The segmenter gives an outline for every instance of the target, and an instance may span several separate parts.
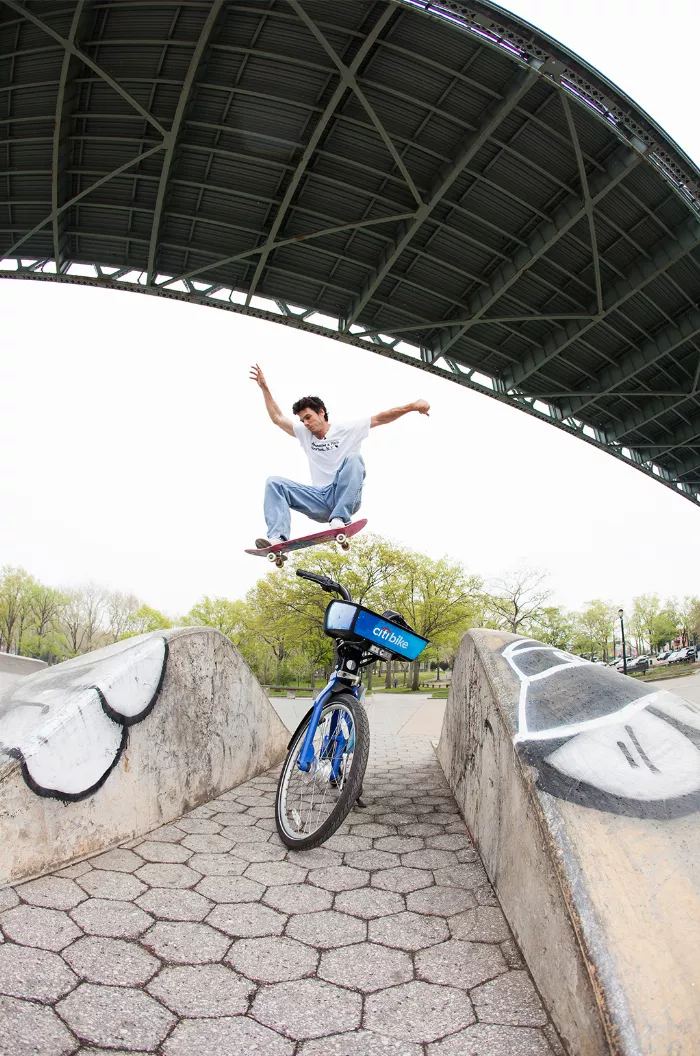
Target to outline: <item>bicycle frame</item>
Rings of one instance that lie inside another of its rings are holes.
[[[358,693],[359,683],[349,687],[347,682],[338,676],[337,667],[328,682],[315,701],[303,745],[297,763],[299,769],[308,772],[314,757],[313,740],[317,730],[322,710],[337,689],[350,690],[357,699],[362,699]],[[333,757],[331,775],[333,779],[337,778],[344,749],[349,740],[343,737],[338,741]],[[328,741],[334,736],[337,726],[338,717],[337,713],[333,715]],[[320,754],[326,749],[327,744],[324,740]]]

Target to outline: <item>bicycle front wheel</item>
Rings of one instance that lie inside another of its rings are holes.
[[[299,769],[298,762],[312,715],[304,719],[293,736],[278,784],[276,803],[276,823],[279,836],[288,847],[299,850],[315,847],[329,838],[341,824],[359,796],[369,754],[369,725],[365,709],[350,692],[334,694],[323,708],[313,740],[314,755],[309,770]]]

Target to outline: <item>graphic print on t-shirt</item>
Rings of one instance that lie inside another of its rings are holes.
[[[359,454],[362,441],[368,436],[370,428],[370,419],[368,417],[352,421],[333,423],[325,437],[317,438],[300,422],[294,422],[294,431],[308,457],[313,487],[324,488],[332,483],[338,470],[346,458]]]

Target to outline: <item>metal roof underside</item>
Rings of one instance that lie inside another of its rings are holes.
[[[391,0],[0,0],[0,276],[71,282],[159,294],[275,320],[397,358],[517,407],[606,450],[700,505],[700,173],[680,149],[618,89],[553,40],[494,5]]]

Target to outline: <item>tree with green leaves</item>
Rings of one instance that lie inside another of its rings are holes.
[[[562,650],[569,651],[573,648],[576,632],[574,614],[567,612],[562,606],[544,606],[533,620],[527,622],[523,629],[528,635],[536,640]]]
[[[488,594],[488,609],[497,625],[517,634],[523,626],[538,620],[543,612],[545,603],[553,594],[544,584],[548,574],[541,570],[523,566],[505,574],[495,580]]]
[[[206,595],[190,609],[183,621],[186,625],[193,625],[213,627],[231,639],[237,646],[240,642],[245,632],[245,603],[240,600],[232,601],[224,597],[210,597]]]
[[[125,631],[122,635],[122,640],[134,636],[159,630],[169,629],[173,626],[172,622],[161,612],[146,605],[142,604],[137,611],[130,616]]]
[[[607,658],[610,654],[615,625],[616,611],[610,602],[599,599],[593,599],[587,603],[585,609],[575,614],[576,622],[574,640],[574,647],[577,652],[599,655],[603,658]]]

